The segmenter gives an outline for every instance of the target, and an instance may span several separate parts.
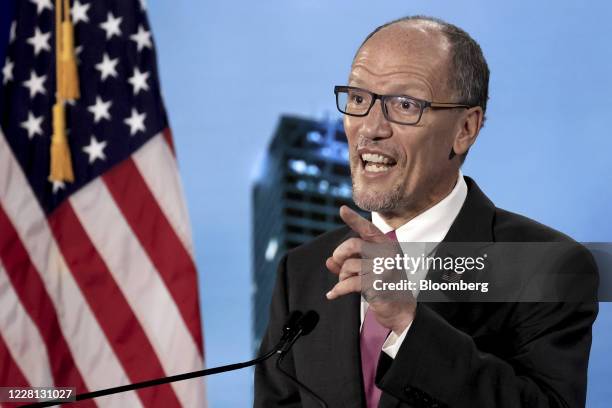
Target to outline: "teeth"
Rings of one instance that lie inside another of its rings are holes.
[[[368,163],[366,163],[365,168],[366,171],[371,172],[383,172],[388,171],[391,167],[391,166]]]
[[[365,153],[361,155],[362,160],[366,162],[379,163],[388,164],[392,162],[392,160],[386,157],[379,154],[367,153]]]

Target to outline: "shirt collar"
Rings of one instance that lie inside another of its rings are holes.
[[[445,237],[458,214],[467,196],[467,186],[460,169],[458,176],[457,181],[452,191],[444,198],[433,206],[418,215],[395,230],[399,242],[441,242]],[[372,212],[372,223],[384,233],[390,232],[393,228],[389,226],[377,212]]]

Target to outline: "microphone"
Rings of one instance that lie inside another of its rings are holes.
[[[317,395],[290,375],[280,368],[280,362],[291,348],[298,338],[311,332],[318,322],[319,318],[318,314],[314,311],[310,311],[305,314],[299,311],[292,311],[283,326],[281,338],[274,348],[261,356],[249,361],[180,374],[101,390],[79,394],[76,395],[75,401],[55,400],[40,402],[21,406],[21,408],[40,408],[49,407],[62,404],[69,404],[73,402],[124,392],[200,377],[245,368],[263,362],[276,354],[280,354],[276,365],[283,374],[287,375],[293,382],[325,407],[327,407],[326,403],[320,399]]]
[[[282,329],[282,335],[276,348],[277,350],[285,346],[288,340],[294,335],[298,328],[298,324],[304,315],[301,311],[295,311],[291,312],[284,325]]]
[[[278,348],[277,353],[283,355],[287,353],[299,337],[309,334],[317,324],[319,320],[319,316],[317,312],[311,310],[300,316],[291,327],[291,329],[286,331],[286,338],[284,343]]]

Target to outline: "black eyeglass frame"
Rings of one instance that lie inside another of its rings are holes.
[[[390,122],[405,125],[417,125],[420,121],[424,111],[426,108],[435,109],[451,109],[460,108],[469,109],[476,106],[472,105],[429,101],[417,98],[407,95],[396,94],[394,95],[382,95],[357,87],[336,85],[334,88],[334,93],[336,97],[336,108],[342,113],[350,116],[359,117],[363,117],[367,116],[374,105],[377,99],[380,99],[383,113],[386,120]],[[390,119],[386,105],[386,99],[397,97],[409,99],[416,102],[420,108],[419,116],[415,122],[411,123],[402,122]],[[372,99],[368,108],[363,114],[347,113],[340,108],[339,99],[339,92],[347,92],[350,90],[357,90],[368,94],[372,96]]]

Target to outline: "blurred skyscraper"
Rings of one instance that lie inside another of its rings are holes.
[[[268,321],[269,304],[275,280],[277,265],[281,257],[287,250],[306,242],[328,230],[344,225],[338,215],[338,208],[344,204],[353,206],[347,144],[341,120],[325,120],[319,121],[290,116],[282,116],[266,153],[259,176],[254,185],[252,200],[253,210],[253,275],[254,293],[253,297],[254,337],[253,345],[257,350]]]

